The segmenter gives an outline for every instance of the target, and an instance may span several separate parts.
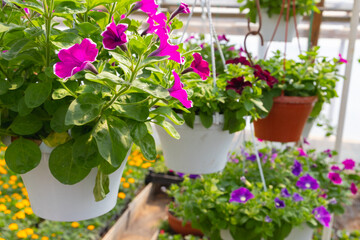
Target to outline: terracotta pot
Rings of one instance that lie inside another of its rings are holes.
[[[182,236],[189,235],[193,235],[202,237],[203,235],[203,234],[200,230],[192,228],[191,224],[192,223],[188,222],[184,225],[183,226],[183,221],[175,217],[172,213],[168,211],[168,221],[170,226],[172,230],[179,234],[184,235]]]
[[[285,96],[275,97],[273,106],[266,118],[254,121],[255,135],[256,137],[264,140],[282,142],[294,142],[299,141],[305,124],[308,118],[317,99],[317,96],[307,97]]]

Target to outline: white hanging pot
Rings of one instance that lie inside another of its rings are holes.
[[[279,16],[278,14],[273,14],[270,18],[268,15],[265,9],[261,9],[260,12],[261,12],[262,22],[262,27],[260,31],[264,39],[264,41],[270,41],[276,27]],[[286,16],[286,11],[284,10],[283,14],[280,21],[277,31],[273,40],[274,41],[285,41],[286,26],[286,22],[284,16]],[[291,42],[295,35],[296,34],[294,21],[293,17],[289,17],[288,28],[287,42]],[[302,17],[303,16],[298,15],[296,15],[296,19],[297,25],[298,27]],[[292,8],[291,11],[292,13]]]
[[[33,212],[40,217],[45,219],[57,221],[78,221],[93,218],[104,214],[111,210],[116,205],[119,186],[121,177],[127,161],[128,154],[118,170],[109,175],[110,186],[109,187],[110,191],[103,200],[96,202],[93,195],[93,190],[97,173],[97,168],[92,169],[88,176],[79,183],[72,185],[66,185],[61,183],[53,177],[49,169],[48,163],[50,154],[52,149],[42,143],[40,147],[42,154],[41,162],[37,167],[21,176],[26,187]]]
[[[286,240],[312,240],[312,238],[314,230],[305,224],[303,224],[299,226],[293,228],[290,233],[285,239]],[[220,235],[222,239],[223,240],[233,240],[233,238],[229,230],[227,229],[222,229],[224,230],[220,230]]]
[[[175,129],[180,133],[180,140],[175,139],[168,135],[164,129],[156,125],[156,129],[160,140],[164,156],[166,167],[175,171],[190,174],[207,174],[220,171],[225,167],[227,160],[227,155],[230,149],[231,143],[235,135],[223,130],[223,115],[220,115],[217,120],[214,115],[214,124],[208,129],[201,124],[199,116],[196,116],[193,129],[184,124],[180,126],[174,125]]]

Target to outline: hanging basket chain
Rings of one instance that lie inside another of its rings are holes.
[[[196,6],[197,0],[194,0],[194,2],[192,6],[192,10],[191,10],[187,20],[186,24],[184,28],[183,33],[180,40],[180,43],[184,42],[183,41],[184,36],[187,31],[188,27],[193,15],[195,7]]]
[[[210,39],[211,57],[212,63],[213,79],[213,83],[215,87],[216,85],[216,71],[215,54],[214,44],[213,35],[214,37],[213,30],[213,25],[211,15],[210,4],[210,0],[205,0],[206,2],[207,11],[209,23],[210,35]]]

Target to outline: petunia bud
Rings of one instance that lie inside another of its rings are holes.
[[[169,22],[175,17],[179,14],[184,13],[188,14],[189,12],[190,14],[190,11],[187,4],[183,3],[181,3],[179,7],[172,13],[170,17]]]

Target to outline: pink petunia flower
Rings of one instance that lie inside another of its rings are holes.
[[[348,61],[342,57],[341,53],[339,53],[339,62],[347,64],[345,63],[348,63]]]
[[[332,153],[331,149],[327,149],[327,150],[322,151],[328,155],[328,157],[332,158],[330,157],[332,157]]]
[[[223,41],[229,42],[229,38],[228,40],[225,34],[222,35],[218,35],[218,40],[220,41],[225,40]]]
[[[98,49],[96,48],[96,44],[89,39],[85,38],[80,44],[76,44],[67,49],[61,49],[58,54],[60,61],[54,65],[54,72],[57,76],[66,80],[67,79],[72,76],[78,72],[86,69],[91,71],[96,74],[98,73],[95,67],[91,63],[96,60],[98,53]]]
[[[308,157],[308,156],[305,151],[301,148],[296,149],[299,151],[299,155],[298,156]]]
[[[147,22],[149,25],[149,26],[144,32],[142,35],[150,33],[153,33],[160,29],[166,29],[168,35],[169,31],[170,33],[170,28],[167,23],[167,18],[165,14],[163,13],[157,13],[151,16],[149,15]]]
[[[26,14],[30,14],[30,12],[28,8],[24,8],[24,10]]]
[[[352,170],[355,166],[355,161],[351,159],[346,159],[341,163],[344,165],[344,169],[347,170]]]
[[[303,140],[304,144],[309,145],[310,145],[310,144],[307,139],[307,138],[304,137]]]
[[[171,14],[169,21],[170,21],[179,14],[185,13],[186,14],[190,13],[190,10],[187,4],[185,3],[181,3],[177,9]]]
[[[173,70],[172,72],[174,76],[174,82],[173,86],[169,89],[168,90],[171,96],[177,99],[187,108],[191,108],[192,106],[192,101],[190,100],[188,100],[188,96],[186,91],[183,88],[183,84],[181,83],[179,75]]]
[[[340,185],[342,182],[342,178],[341,178],[339,173],[334,172],[330,172],[328,173],[328,177],[332,182],[333,184]]]
[[[155,0],[142,0],[138,2],[137,2],[132,11],[135,11],[139,9],[146,13],[150,16],[154,14],[156,14],[158,6],[155,2]]]
[[[106,30],[100,35],[104,37],[103,40],[103,44],[105,49],[112,50],[116,49],[117,45],[119,47],[128,41],[125,32],[127,30],[128,26],[124,24],[120,24],[116,25],[115,22],[111,22],[106,28]]]
[[[341,171],[340,167],[339,167],[335,165],[331,166],[330,170],[331,168],[331,171]]]
[[[180,52],[177,51],[179,47],[180,46],[170,44],[168,41],[169,37],[165,29],[158,29],[156,32],[156,33],[159,37],[160,41],[160,45],[158,49],[157,49],[153,52],[149,54],[149,57],[154,56],[169,56],[168,60],[172,60],[181,64],[185,61],[184,57],[181,57],[181,56]]]
[[[122,14],[120,18],[121,20],[127,17],[126,16],[125,14],[124,14]]]
[[[203,60],[202,56],[199,53],[195,53],[193,54],[194,60],[191,64],[191,66],[192,70],[200,76],[202,80],[206,80],[210,75],[209,63],[207,61]]]
[[[350,188],[351,193],[354,195],[356,195],[356,194],[358,190],[358,189],[355,183],[352,182]]]
[[[230,47],[226,50],[231,51],[235,51],[235,47],[233,46]]]

